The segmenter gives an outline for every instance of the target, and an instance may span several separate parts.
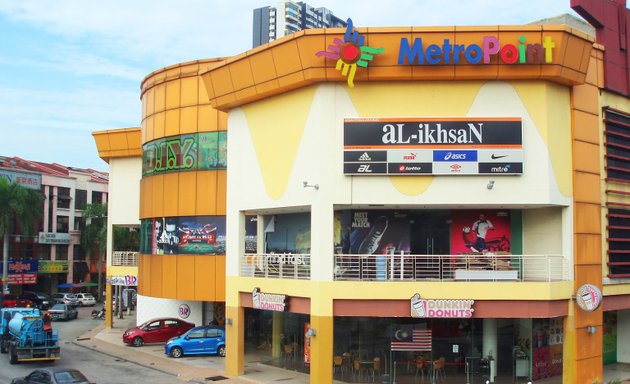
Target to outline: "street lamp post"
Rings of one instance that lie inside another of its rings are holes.
[[[8,261],[9,245],[8,247],[9,239],[9,234],[5,233],[3,237],[3,257],[2,288],[2,295],[8,293]]]

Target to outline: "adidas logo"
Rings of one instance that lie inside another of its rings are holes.
[[[369,155],[368,156],[367,152],[365,152],[357,159],[360,161],[371,161],[371,159]]]

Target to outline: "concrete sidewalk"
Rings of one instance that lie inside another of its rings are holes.
[[[309,376],[298,372],[294,372],[262,364],[258,361],[256,356],[246,356],[245,374],[236,378],[228,378],[224,371],[224,358],[216,356],[193,356],[176,359],[164,355],[164,344],[148,345],[138,348],[125,345],[122,340],[122,335],[125,330],[136,325],[135,314],[127,315],[122,319],[114,318],[114,328],[105,328],[101,320],[98,325],[72,342],[74,344],[80,346],[149,368],[169,374],[184,382],[205,383],[216,381],[223,383],[268,383],[280,381],[295,383],[310,383]]]

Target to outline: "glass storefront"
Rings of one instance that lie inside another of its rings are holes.
[[[381,317],[335,317],[333,349],[334,375],[335,380],[345,382],[379,382],[379,377],[401,384],[420,382],[423,378],[426,382],[461,383],[485,383],[492,375],[497,383],[516,383],[562,376],[562,351],[563,333],[562,318],[544,319],[485,319],[475,318],[453,319],[424,319]],[[309,315],[258,310],[247,308],[245,312],[246,320],[245,340],[247,354],[256,354],[262,363],[300,372],[308,373],[310,368],[308,361],[308,338],[304,335],[309,323]]]

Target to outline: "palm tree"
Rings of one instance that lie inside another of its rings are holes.
[[[2,294],[8,289],[8,254],[9,232],[13,227],[13,231],[21,231],[17,234],[27,236],[33,235],[36,220],[40,219],[42,214],[42,195],[38,190],[30,189],[15,183],[10,183],[6,178],[0,177],[0,233],[3,237],[3,275]],[[14,223],[19,224],[14,227]]]
[[[107,242],[107,204],[88,204],[83,211],[82,219],[84,223],[84,228],[81,232],[81,244],[84,250],[92,256],[98,252],[99,257],[97,262],[98,274],[98,301],[102,299],[103,284],[102,275],[102,268],[103,256],[105,255]]]

